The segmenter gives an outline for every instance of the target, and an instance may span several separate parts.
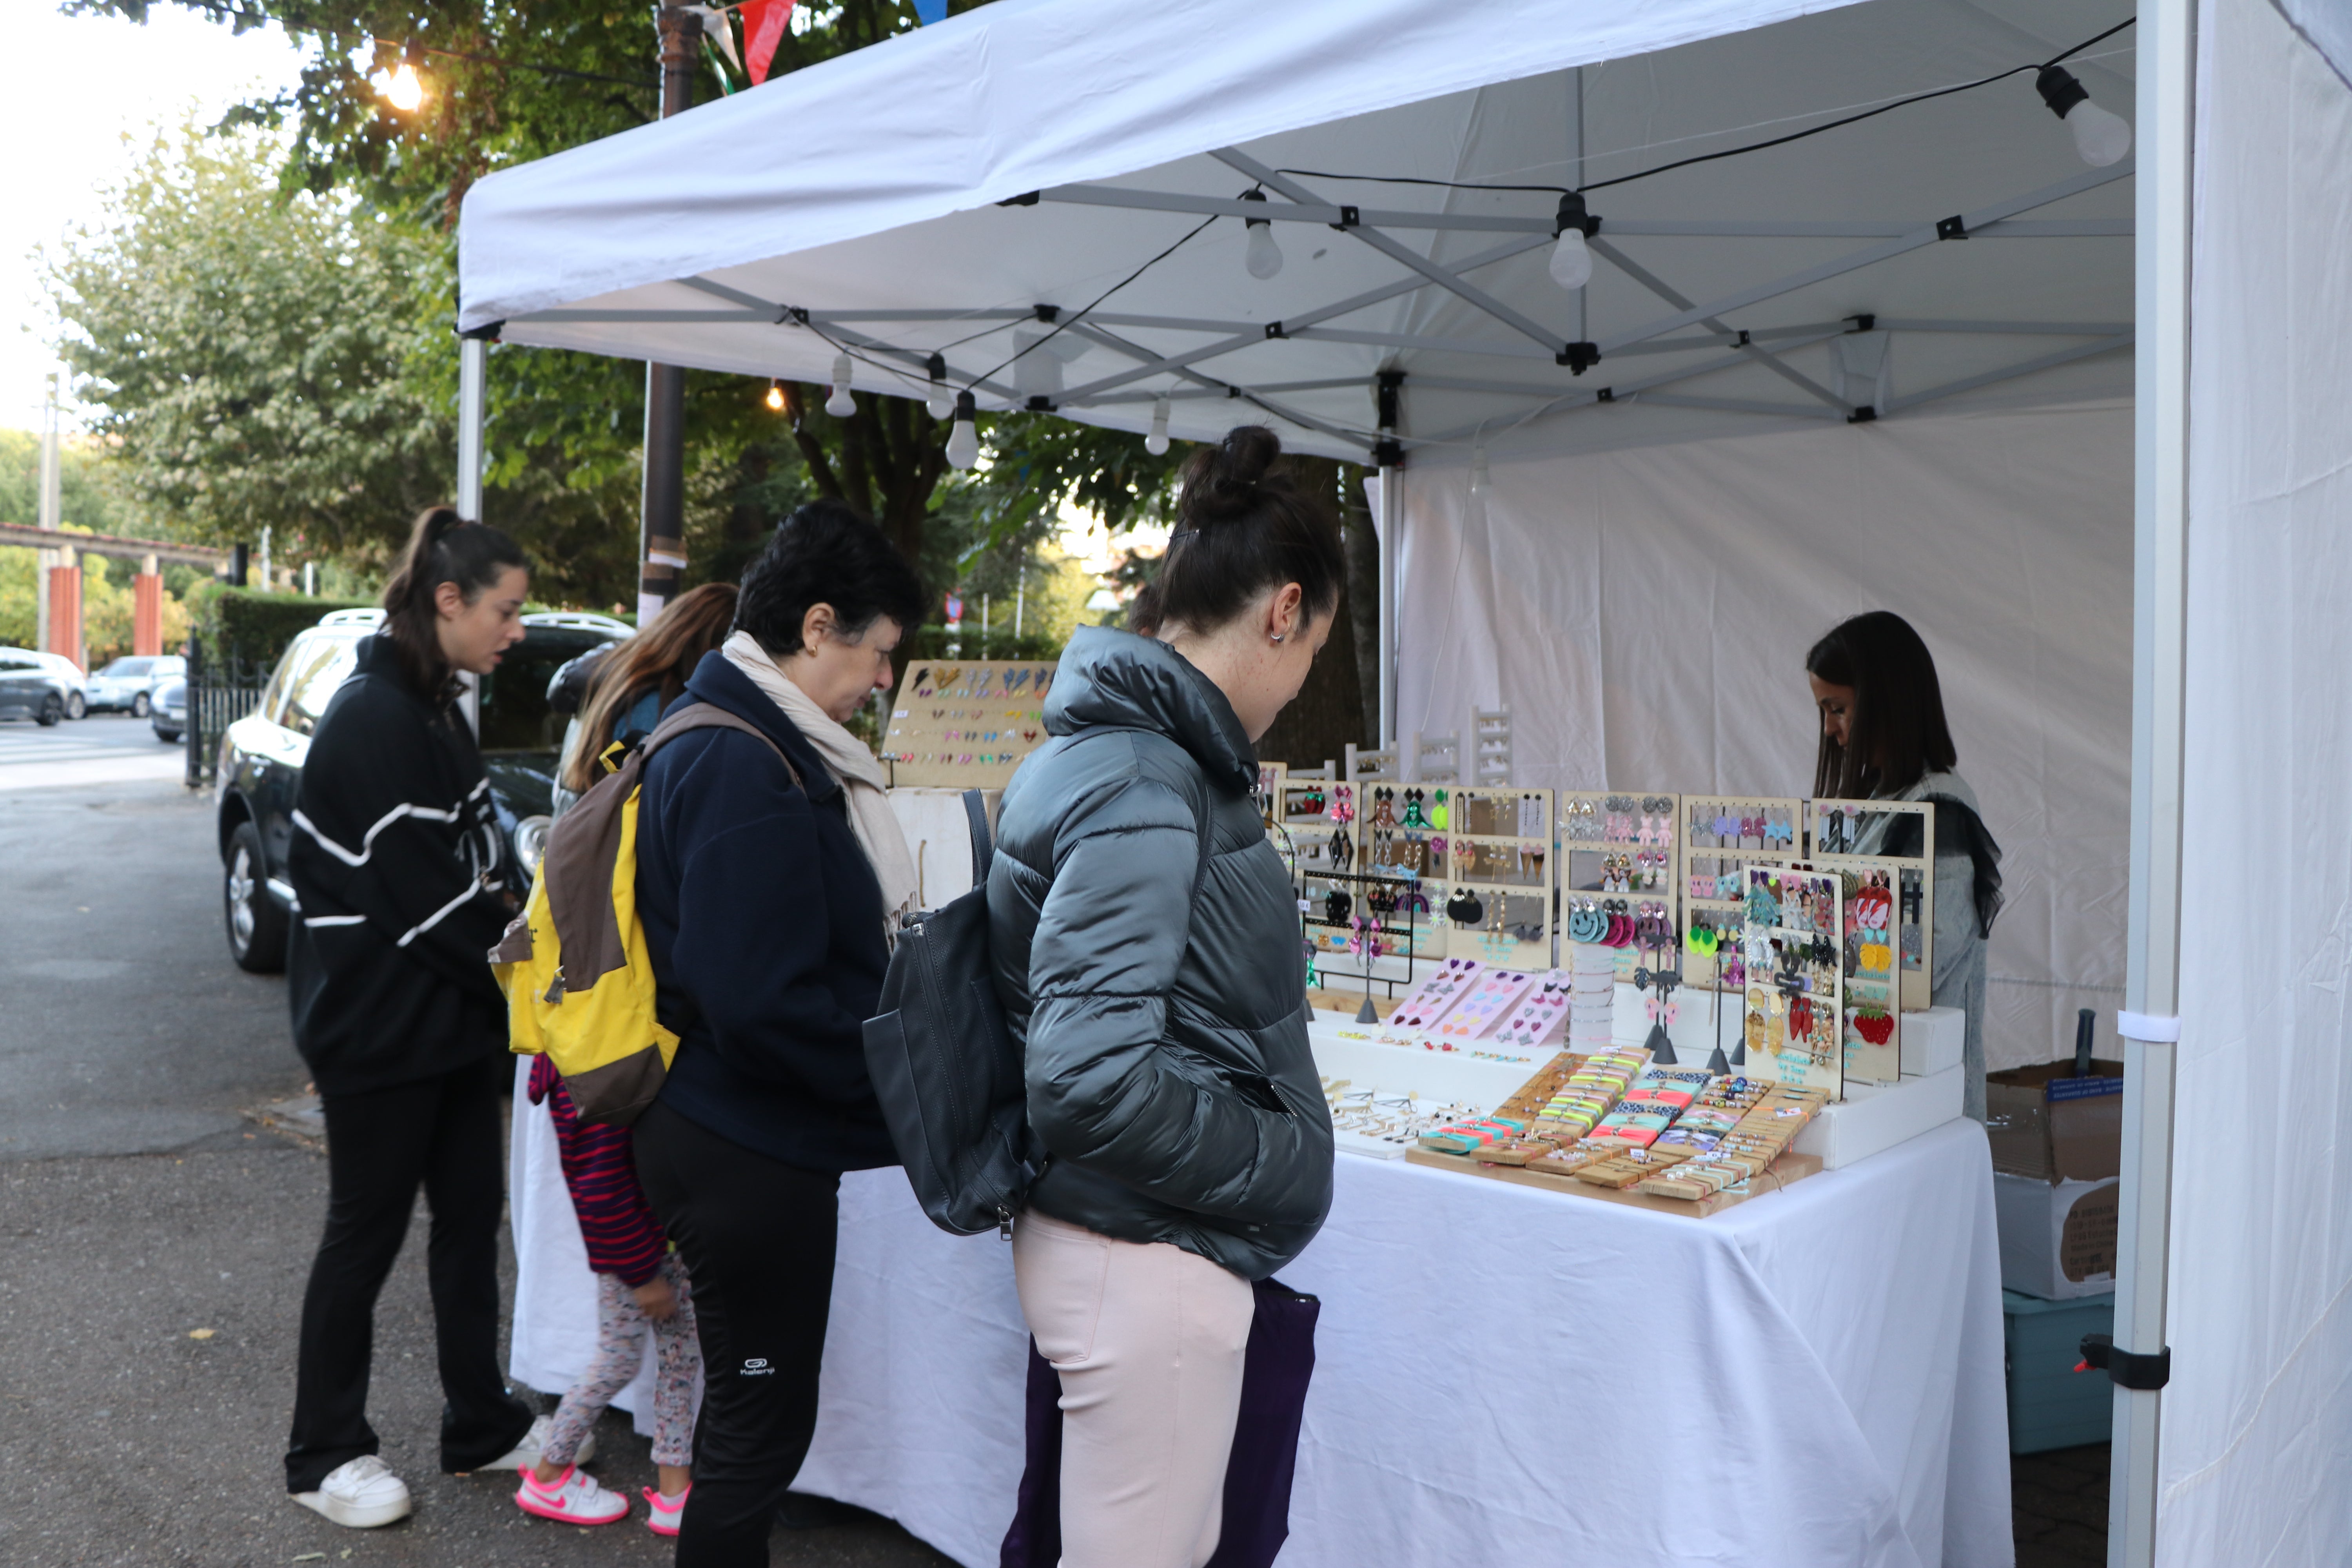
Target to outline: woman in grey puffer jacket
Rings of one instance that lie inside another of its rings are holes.
[[[989,892],[997,990],[1024,1048],[1030,1121],[1050,1156],[1014,1232],[1014,1265],[1025,1318],[1063,1384],[1062,1534],[1064,1568],[1198,1568],[1213,1552],[1257,1280],[1298,1255],[1318,1231],[1330,1205],[1333,1132],[1305,1032],[1304,973],[1294,894],[1254,804],[1255,742],[1297,691],[1332,623],[1343,566],[1333,519],[1274,463],[1280,445],[1269,429],[1245,426],[1189,460],[1168,557],[1130,616],[1147,635],[1082,629],[1063,657],[1044,716],[1054,739],[1029,758],[1004,794]]]

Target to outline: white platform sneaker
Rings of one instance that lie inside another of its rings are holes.
[[[294,1500],[340,1525],[361,1529],[381,1527],[410,1515],[414,1507],[408,1489],[377,1456],[367,1455],[347,1462],[328,1474],[317,1490],[291,1494]]]

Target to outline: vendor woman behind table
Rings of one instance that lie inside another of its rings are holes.
[[[1932,656],[1914,627],[1891,611],[1874,611],[1848,619],[1822,637],[1807,656],[1806,668],[1822,723],[1813,794],[1819,798],[1921,800],[1936,805],[1932,1003],[1966,1010],[1964,1112],[1979,1122],[1985,1119],[1985,1062],[1982,1041],[1986,939],[2002,901],[2000,847],[1984,826],[1971,787],[1956,773],[1956,757]],[[1864,829],[1855,847],[1858,853],[1916,855],[1919,845],[1897,841],[1913,828],[1910,820],[1886,816]]]

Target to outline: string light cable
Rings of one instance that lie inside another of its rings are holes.
[[[398,48],[404,56],[428,55],[575,79],[644,89],[658,88],[658,77],[627,78],[438,47],[408,39],[392,39],[327,23],[303,23],[229,4],[225,0],[177,0],[183,5],[223,19],[249,21],[276,26],[291,36],[308,35],[336,43],[353,37],[381,47]]]

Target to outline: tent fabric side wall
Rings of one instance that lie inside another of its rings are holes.
[[[2123,980],[2131,633],[2131,407],[2125,400],[2039,409],[1982,411],[1507,462],[1496,452],[1483,520],[1468,505],[1466,468],[1429,463],[1404,472],[1399,732],[1451,731],[1472,703],[1512,710],[1517,776],[1528,784],[1804,794],[1812,777],[1817,724],[1802,671],[1806,649],[1837,620],[1868,608],[1892,608],[1913,621],[1936,654],[1961,763],[2004,849],[2009,902],[1992,936],[1987,1045],[1992,1067],[2050,1059],[2071,1047],[2074,1008],[2095,1005],[2112,1019]]]
[[[2261,0],[2217,0],[2200,8],[2190,412],[2187,728],[2180,1014],[2168,1325],[2174,1378],[2163,1395],[2156,1542],[2159,1564],[2338,1562],[2352,1524],[2352,1078],[2345,1050],[2352,1027],[2352,550],[2345,542],[2352,514],[2352,95],[2322,58]]]

